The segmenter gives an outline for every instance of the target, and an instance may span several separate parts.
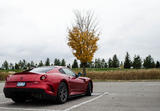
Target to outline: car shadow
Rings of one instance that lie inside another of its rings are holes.
[[[18,106],[23,107],[21,106],[25,107],[23,106],[27,107],[31,107],[29,106],[36,107],[43,107],[57,105],[55,106],[59,105],[63,105],[64,104],[60,104],[55,101],[43,100],[27,100],[26,102],[22,103],[13,103],[15,102],[7,104],[7,107],[12,107],[16,106],[16,107]],[[66,101],[67,104],[73,101],[79,100],[83,98],[84,98],[88,97],[86,96],[82,95],[84,96],[79,96],[68,98],[67,103]]]

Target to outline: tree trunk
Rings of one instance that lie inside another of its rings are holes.
[[[83,65],[83,75],[86,76],[86,63],[82,63]]]

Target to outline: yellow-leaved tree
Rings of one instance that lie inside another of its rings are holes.
[[[81,14],[80,11],[75,11],[75,18],[76,16],[75,23],[70,29],[69,27],[68,34],[68,38],[67,36],[68,41],[68,45],[72,48],[73,55],[80,61],[83,67],[83,74],[86,75],[86,67],[87,63],[92,61],[94,54],[98,48],[97,43],[97,42],[99,39],[99,33],[97,33],[97,28],[96,19],[94,17],[94,13],[90,11],[86,12],[85,14]]]

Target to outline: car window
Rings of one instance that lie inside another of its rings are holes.
[[[59,72],[61,72],[62,74],[66,74],[65,73],[61,67],[59,70]]]
[[[75,73],[70,70],[66,68],[63,68],[63,70],[66,74],[70,76],[74,76],[75,78]]]
[[[46,73],[55,68],[53,67],[37,67],[39,68],[35,68],[29,71],[30,72],[37,73],[41,74]]]

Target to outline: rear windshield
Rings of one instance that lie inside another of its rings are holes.
[[[40,68],[35,68],[29,71],[30,72],[44,74],[42,73],[46,73],[55,68],[53,67],[38,67]]]

